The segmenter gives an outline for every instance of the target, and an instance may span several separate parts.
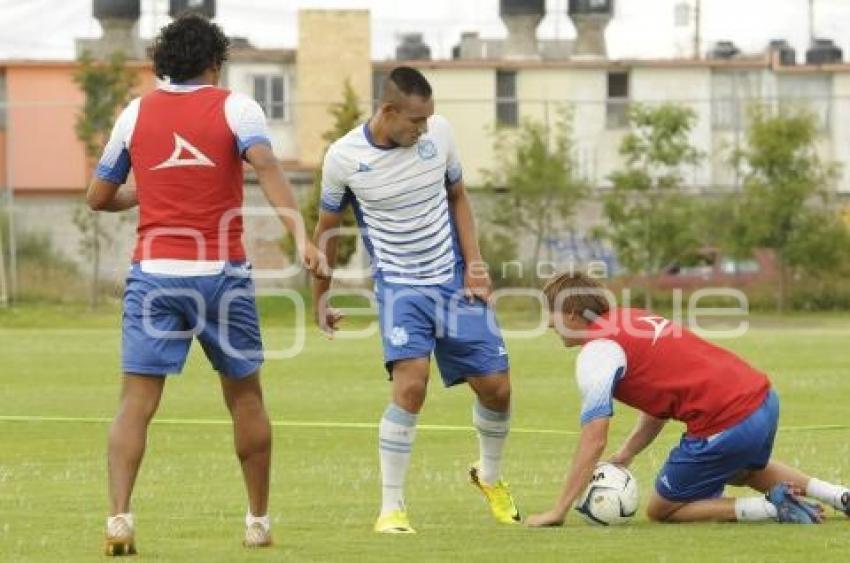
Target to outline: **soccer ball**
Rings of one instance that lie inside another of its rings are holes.
[[[599,463],[596,468],[586,490],[576,503],[575,508],[584,518],[588,523],[599,525],[615,525],[622,524],[630,520],[636,513],[638,506],[638,493],[637,482],[633,476],[626,468],[608,463]]]

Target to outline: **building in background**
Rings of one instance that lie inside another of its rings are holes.
[[[223,86],[253,96],[266,111],[275,151],[297,188],[304,193],[321,161],[326,142],[321,135],[333,125],[328,106],[341,100],[346,79],[355,87],[366,114],[375,107],[383,79],[394,66],[404,63],[421,69],[434,86],[437,110],[451,121],[464,164],[466,182],[473,189],[483,184],[482,170],[494,166],[492,129],[517,127],[525,118],[553,123],[561,106],[572,108],[576,159],[581,175],[600,190],[606,189],[609,174],[622,164],[617,148],[626,130],[629,104],[673,102],[694,108],[698,118],[691,140],[707,157],[685,173],[688,184],[696,193],[736,189],[740,180],[728,162],[732,150],[744,141],[747,106],[763,102],[779,109],[804,104],[817,114],[821,129],[820,152],[826,159],[850,164],[850,64],[843,63],[841,51],[821,40],[798,62],[796,53],[781,41],[772,42],[762,54],[744,56],[730,43],[716,44],[706,56],[666,60],[607,60],[604,29],[613,16],[613,0],[570,0],[567,10],[579,33],[573,42],[539,41],[535,31],[544,14],[544,1],[501,1],[500,11],[509,33],[505,40],[483,39],[474,32],[464,33],[450,60],[431,60],[429,49],[416,34],[401,37],[396,61],[371,61],[370,12],[363,10],[300,10],[298,44],[295,49],[259,49],[243,39],[233,38],[232,56],[223,73]],[[80,262],[79,235],[70,218],[80,204],[88,175],[83,150],[74,133],[74,121],[83,99],[72,78],[77,66],[73,61],[0,61],[0,179],[7,201],[13,198],[16,231],[46,232],[59,252]],[[246,177],[246,244],[258,268],[284,265],[279,243],[283,233],[276,219],[263,214],[265,203],[251,174]],[[127,52],[140,59],[147,45],[137,37],[138,1],[95,1],[92,8],[103,24],[105,42],[78,41],[78,48],[93,48],[102,56],[124,42]],[[116,241],[103,263],[104,274],[122,280],[133,239],[132,223],[115,221]],[[590,202],[565,232],[565,240],[579,240],[600,218],[598,205]],[[215,15],[213,0],[173,0],[170,12],[173,16],[188,8]],[[140,95],[156,86],[149,61],[139,60],[129,63],[140,72]],[[850,166],[843,167],[837,190],[850,202]]]

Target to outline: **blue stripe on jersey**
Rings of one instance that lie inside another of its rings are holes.
[[[412,229],[406,230],[387,230],[383,228],[367,224],[369,228],[383,234],[392,235],[403,235],[413,233],[418,233],[423,231],[423,226],[417,226]],[[439,216],[429,223],[426,228],[434,225],[438,223],[442,224],[448,221],[447,220],[449,211],[446,209],[441,212]],[[402,241],[401,243],[403,244],[408,241]],[[366,213],[366,217],[371,219]]]
[[[414,215],[409,217],[392,219],[394,218],[374,217],[368,213],[365,215],[371,219],[379,220],[383,222],[398,223],[403,223],[426,216],[434,211],[441,206],[444,201],[440,200],[435,203],[424,212],[420,214]]]
[[[359,201],[356,198],[350,188],[346,187],[345,193],[341,205],[346,206],[350,201],[355,218],[355,219],[361,230],[361,237],[364,244],[370,257],[374,257],[374,248],[370,239],[367,233]]]
[[[450,186],[460,181],[462,177],[462,168],[459,166],[455,166],[457,167],[448,168],[445,175],[448,185]]]
[[[441,162],[436,166],[410,176],[391,181],[385,184],[377,184],[368,186],[364,185],[359,188],[365,191],[380,188],[384,188],[410,180],[424,175],[439,169],[445,168],[445,162]],[[387,200],[404,195],[408,195],[409,191],[404,191],[400,193],[382,198],[363,200],[370,202],[384,201]]]
[[[425,199],[409,204],[403,206],[388,208],[384,208],[379,211],[394,211],[398,210],[412,207],[431,201],[436,197],[444,195],[444,190],[438,190],[435,194]]]
[[[452,189],[460,182],[462,178],[462,174],[459,174],[455,180],[451,180],[451,178],[448,172],[447,172],[445,176],[445,180],[446,188],[448,189]]]
[[[122,184],[126,182],[131,166],[130,156],[127,149],[123,148],[112,166],[105,164],[102,160],[98,165],[96,171],[96,176],[100,179],[117,184]]]
[[[448,234],[442,238],[435,244],[426,249],[419,251],[413,251],[401,253],[384,249],[381,249],[382,255],[388,255],[397,258],[402,258],[420,256],[442,246],[452,237]]]
[[[453,272],[455,267],[455,262],[453,259],[450,263],[443,267],[430,270],[408,269],[398,269],[389,267],[381,266],[380,269],[383,273],[398,276],[407,276],[417,278],[428,278],[437,277],[442,274]]]
[[[418,278],[425,278],[436,277],[449,271],[453,271],[456,265],[456,260],[449,260],[433,267],[427,266],[420,266],[405,268],[399,268],[386,265],[382,263],[379,267],[381,271],[388,275],[405,275],[414,276]]]
[[[272,146],[271,142],[268,137],[261,135],[254,135],[241,140],[237,135],[236,140],[237,146],[240,156],[244,156],[246,151],[252,146],[259,144],[264,144],[270,147]]]
[[[393,241],[388,241],[385,239],[383,239],[379,236],[375,236],[372,232],[372,228],[367,226],[367,230],[369,234],[369,236],[373,236],[375,239],[383,244],[390,245],[406,245],[410,244],[431,238],[437,234],[436,232],[429,232],[425,235],[419,238],[415,239],[407,240],[403,242]],[[441,225],[436,231],[442,230],[447,225]]]
[[[406,260],[401,260],[390,255],[381,254],[380,259],[381,264],[385,263],[399,267],[418,267],[424,265],[438,263],[446,257],[453,256],[450,247],[444,248],[449,241],[448,239],[436,250],[440,251],[435,255],[430,255],[423,253],[422,255]]]
[[[347,186],[339,202],[334,201],[325,195],[320,200],[321,207],[326,211],[333,213],[341,213],[347,206],[350,203],[356,202],[356,199],[350,189]]]

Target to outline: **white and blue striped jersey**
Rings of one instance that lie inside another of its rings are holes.
[[[390,283],[408,285],[437,285],[451,280],[461,259],[454,223],[449,211],[447,190],[461,179],[462,171],[449,124],[443,116],[433,115],[428,120],[428,129],[412,147],[381,146],[374,143],[366,123],[357,127],[331,145],[325,157],[323,168],[321,204],[324,210],[338,214],[350,203],[353,207],[365,244],[370,254],[376,279]]]

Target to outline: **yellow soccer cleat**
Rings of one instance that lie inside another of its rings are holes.
[[[105,544],[105,554],[108,556],[117,556],[136,555],[136,551],[134,539],[134,527],[131,515],[119,515],[108,519]]]
[[[471,483],[481,491],[485,498],[490,508],[493,515],[498,522],[506,524],[514,524],[521,522],[521,517],[510,492],[508,485],[505,481],[500,480],[493,484],[486,484],[479,479],[479,465],[476,463],[469,467],[469,474]]]
[[[374,527],[374,531],[378,533],[395,534],[412,534],[416,533],[410,524],[406,512],[400,510],[396,510],[380,516],[377,520]]]

